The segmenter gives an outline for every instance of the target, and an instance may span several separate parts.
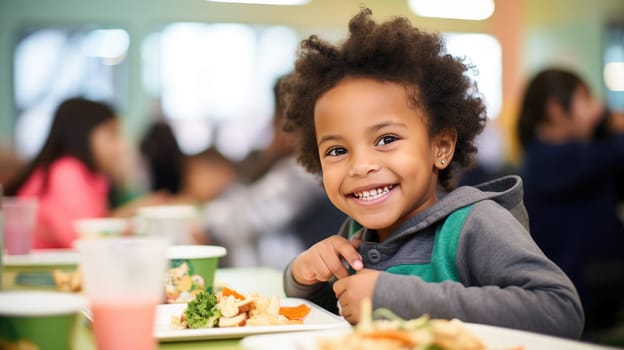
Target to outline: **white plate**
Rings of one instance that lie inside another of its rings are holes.
[[[527,332],[497,327],[475,324],[467,324],[465,325],[486,344],[488,349],[495,350],[509,349],[542,350],[564,349],[569,350],[605,350],[613,348],[595,345]],[[343,336],[350,331],[344,329],[324,331],[250,336],[242,340],[241,347],[247,350],[318,350],[318,340],[324,338],[329,339]]]
[[[311,311],[305,319],[303,324],[291,325],[252,326],[225,328],[181,329],[171,329],[171,318],[180,316],[186,307],[186,304],[178,304],[160,305],[157,307],[155,331],[156,338],[163,342],[170,341],[177,341],[207,339],[232,339],[241,338],[250,335],[272,333],[306,331],[342,328],[351,327],[344,319],[329,312],[312,303],[302,299],[294,298],[285,298],[280,300],[280,306],[295,306],[303,303],[311,307]]]
[[[4,266],[48,266],[71,265],[79,265],[79,256],[77,251],[69,249],[48,249],[44,250],[33,250],[30,254],[18,255],[13,255],[3,254],[3,262]]]

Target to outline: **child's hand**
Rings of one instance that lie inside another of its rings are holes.
[[[291,266],[291,271],[294,278],[300,284],[308,285],[329,280],[334,276],[339,279],[349,276],[349,274],[341,259],[344,259],[354,270],[358,271],[363,268],[362,258],[357,250],[361,241],[359,240],[350,241],[340,236],[332,236],[319,242],[298,256],[293,262]]]
[[[334,291],[338,300],[338,305],[340,310],[340,314],[350,323],[355,324],[360,321],[361,301],[365,298],[372,300],[374,287],[377,279],[379,275],[379,271],[368,269],[363,269],[356,274],[340,280],[336,281],[333,286]]]

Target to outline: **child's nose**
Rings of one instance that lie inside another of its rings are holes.
[[[380,169],[380,165],[374,158],[369,155],[365,153],[359,153],[352,152],[351,161],[348,175],[352,177],[356,176],[363,177],[376,172]]]

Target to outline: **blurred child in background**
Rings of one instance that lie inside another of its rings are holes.
[[[525,201],[529,215],[532,235],[542,250],[568,274],[578,288],[586,313],[586,330],[590,331],[610,326],[616,322],[617,313],[624,310],[624,227],[618,215],[618,186],[623,182],[619,171],[624,163],[624,116],[607,112],[599,99],[592,94],[588,85],[576,74],[567,70],[552,68],[538,73],[528,84],[524,93],[518,123],[518,134],[524,149],[524,166],[522,172],[525,183]],[[597,131],[601,131],[601,137],[595,138]]]
[[[174,131],[169,123],[162,121],[158,121],[149,126],[139,146],[147,168],[151,191],[165,192],[171,195],[174,202],[181,202],[197,204],[211,200],[219,195],[234,181],[235,175],[234,165],[213,147],[193,155],[185,155],[179,147]]]
[[[37,225],[33,241],[33,248],[70,248],[77,235],[73,226],[73,221],[81,218],[102,217],[110,215],[127,216],[132,214],[137,206],[152,203],[158,203],[163,199],[158,196],[148,197],[112,211],[109,210],[108,196],[111,190],[109,177],[118,175],[121,171],[119,168],[124,150],[124,145],[119,118],[113,108],[103,103],[80,98],[73,98],[62,102],[55,112],[51,128],[43,147],[39,153],[22,172],[18,174],[6,189],[6,195],[14,196],[37,197],[39,202]]]

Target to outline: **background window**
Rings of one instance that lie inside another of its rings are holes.
[[[468,76],[476,82],[478,89],[484,100],[489,118],[494,119],[500,114],[502,103],[502,50],[500,44],[496,38],[489,34],[455,33],[445,33],[447,48],[448,52],[457,57],[466,57],[465,63],[475,66],[468,72]]]
[[[606,89],[606,98],[607,106],[613,110],[624,111],[624,22],[614,22],[607,26],[606,40],[603,58],[604,63],[603,70],[603,77]]]
[[[15,124],[15,146],[19,155],[28,158],[34,156],[40,149],[48,132],[54,111],[61,101],[69,97],[80,96],[110,102],[117,106],[125,105],[127,92],[127,69],[126,58],[130,40],[128,33],[122,28],[33,28],[23,31],[18,38],[13,57],[14,71],[14,99],[17,117]]]
[[[291,71],[293,66],[298,38],[292,29],[280,26],[265,27],[236,24],[173,23],[167,26],[161,31],[150,35],[143,44],[142,53],[144,64],[144,85],[149,94],[160,100],[161,112],[172,125],[183,151],[187,153],[195,153],[213,145],[231,159],[242,159],[250,150],[264,146],[271,138],[269,125],[273,110],[272,86],[278,77]]]
[[[244,158],[252,150],[264,147],[272,137],[270,120],[273,112],[272,86],[278,77],[292,71],[297,46],[301,38],[292,28],[281,26],[256,26],[241,24],[213,24],[180,22],[171,24],[147,36],[141,45],[143,86],[147,94],[157,102],[153,117],[163,117],[172,124],[184,153],[192,154],[214,146],[233,160]],[[128,88],[128,71],[127,54],[131,38],[123,28],[37,28],[24,31],[17,42],[14,53],[14,93],[17,116],[15,131],[16,149],[21,156],[31,157],[39,150],[48,131],[53,111],[64,98],[80,95],[93,99],[110,101],[121,109],[127,104]],[[466,57],[466,62],[476,67],[467,74],[476,81],[485,101],[489,118],[494,118],[499,114],[501,106],[502,57],[499,42],[492,35],[445,33],[448,51],[455,56]],[[320,35],[334,39],[344,36],[329,31]]]
[[[268,27],[233,24],[174,23],[151,35],[144,41],[142,51],[144,66],[144,85],[149,94],[160,101],[160,113],[172,124],[184,153],[195,153],[213,145],[233,160],[242,158],[251,150],[265,145],[271,137],[269,123],[272,113],[272,85],[279,76],[292,70],[297,45],[300,39],[295,31],[287,27],[277,26]],[[486,103],[488,114],[492,119],[498,116],[501,107],[502,65],[501,47],[494,37],[484,34],[461,34],[449,33],[446,37],[449,52],[454,55],[467,58],[466,62],[477,66],[467,74],[477,82]]]

